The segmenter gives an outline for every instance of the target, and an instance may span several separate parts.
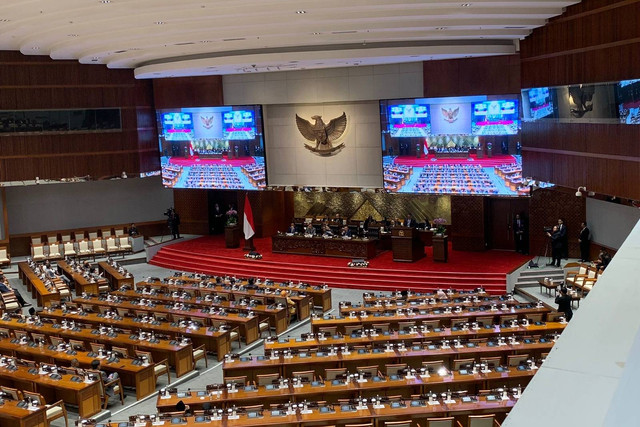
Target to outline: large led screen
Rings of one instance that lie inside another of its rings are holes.
[[[522,175],[519,138],[520,126],[520,112],[518,99],[511,97],[469,96],[471,97],[384,100],[380,102],[383,173],[384,188],[389,192],[412,193],[485,195],[491,194],[516,196],[529,194]]]
[[[163,183],[165,187],[174,188],[231,189],[257,190],[266,188],[265,149],[261,105],[249,106],[189,107],[157,110],[157,119]]]

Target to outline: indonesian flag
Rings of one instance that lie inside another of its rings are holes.
[[[253,217],[251,208],[248,196],[248,194],[245,195],[244,212],[244,221],[243,228],[245,239],[251,238],[255,233],[255,229]]]

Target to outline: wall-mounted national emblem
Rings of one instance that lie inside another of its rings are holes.
[[[213,125],[213,121],[214,117],[212,116],[200,116],[200,119],[204,128],[207,129],[211,129],[211,128]]]
[[[316,122],[312,124],[308,121],[300,117],[296,113],[296,123],[300,132],[307,140],[315,143],[315,146],[311,144],[305,143],[305,147],[316,154],[323,155],[329,155],[334,153],[344,147],[344,142],[337,143],[337,140],[344,134],[347,124],[346,112],[340,116],[333,119],[326,125],[321,116],[315,115],[310,118]]]

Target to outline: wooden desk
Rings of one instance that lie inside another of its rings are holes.
[[[401,352],[396,349],[389,352],[364,349],[345,354],[338,352],[334,355],[319,356],[314,353],[307,352],[305,357],[298,355],[285,359],[281,354],[276,360],[265,357],[252,358],[246,357],[223,364],[223,373],[225,377],[230,376],[247,375],[249,380],[255,380],[254,375],[268,373],[278,373],[283,376],[288,377],[292,376],[292,372],[313,369],[317,375],[324,375],[324,369],[346,367],[354,373],[357,366],[377,365],[382,368],[383,364],[404,363],[418,367],[423,360],[438,360],[451,361],[455,359],[474,358],[480,356],[516,354],[537,354],[551,350],[554,343],[552,339],[541,342],[532,341],[528,344],[521,343],[515,345],[493,346],[483,343],[472,347],[464,346],[460,348],[441,348],[436,343],[427,347],[419,346],[415,349],[408,347],[406,351]]]
[[[264,347],[265,351],[292,349],[300,349],[320,347],[339,346],[383,345],[388,342],[394,343],[403,342],[408,345],[417,342],[424,343],[428,341],[435,341],[447,339],[451,340],[457,338],[464,340],[471,338],[488,338],[500,335],[506,336],[519,335],[544,335],[563,331],[567,324],[556,322],[547,322],[546,324],[540,325],[519,326],[515,328],[504,328],[497,326],[475,330],[466,330],[443,328],[439,331],[432,331],[424,333],[419,332],[414,334],[395,332],[387,334],[378,334],[377,336],[365,335],[332,337],[320,340],[315,337],[311,340],[279,338],[277,341],[265,340]]]
[[[403,302],[400,300],[396,302],[389,301],[389,304],[382,304],[378,305],[369,303],[361,304],[352,304],[348,301],[344,303],[341,301],[339,310],[341,315],[345,316],[349,315],[352,311],[357,313],[364,311],[370,313],[382,313],[386,311],[394,311],[398,309],[405,310],[409,308],[415,310],[454,308],[458,306],[465,307],[479,307],[494,304],[498,305],[505,304],[508,306],[515,306],[523,303],[516,300],[508,300],[501,297],[496,297],[492,298],[483,298],[478,302],[474,302],[470,299],[467,301],[463,299],[449,300],[436,300],[435,304],[428,301],[416,300],[408,302]]]
[[[516,305],[508,308],[507,310],[498,310],[494,311],[478,309],[469,309],[456,313],[457,312],[446,313],[441,310],[422,310],[415,312],[412,316],[402,315],[387,315],[388,313],[363,317],[357,316],[353,317],[327,318],[316,318],[311,320],[312,332],[317,333],[321,327],[326,327],[337,326],[339,332],[344,332],[344,326],[366,325],[368,327],[374,324],[383,323],[389,323],[393,329],[398,329],[398,322],[414,321],[418,322],[432,320],[440,320],[441,326],[446,326],[445,323],[450,323],[453,318],[463,318],[469,321],[478,317],[490,316],[494,317],[498,316],[511,315],[541,314],[545,315],[551,311],[550,309],[545,307],[539,308],[527,305],[523,305],[524,308],[520,308]]]
[[[241,298],[247,297],[251,298],[255,297],[262,298],[269,303],[275,303],[279,295],[272,293],[267,294],[264,289],[260,288],[256,289],[244,289],[246,288],[232,290],[224,286],[209,284],[208,285],[191,283],[184,285],[171,284],[155,281],[153,282],[138,282],[136,285],[136,292],[140,292],[139,296],[152,299],[154,294],[150,293],[151,289],[164,294],[170,294],[174,291],[184,291],[193,292],[198,297],[203,297],[207,295],[226,295],[229,301],[236,301]],[[311,295],[294,292],[288,295],[296,304],[297,311],[300,320],[304,320],[310,316]],[[216,305],[220,303],[209,302],[209,305]],[[288,326],[288,315],[286,321]],[[143,291],[147,291],[146,295]],[[172,302],[176,301],[172,299]]]
[[[98,294],[99,281],[92,283],[87,279],[82,274],[77,272],[65,261],[58,261],[57,264],[58,267],[67,278],[75,284],[75,290],[77,297],[84,293],[91,294]],[[106,279],[102,279],[103,283],[106,283]]]
[[[284,333],[289,325],[289,317],[287,308],[280,308],[270,307],[266,305],[258,304],[254,306],[242,305],[233,301],[222,301],[218,302],[208,301],[201,297],[189,298],[178,298],[172,297],[170,292],[166,295],[159,294],[153,295],[144,295],[141,290],[131,290],[127,291],[117,291],[111,292],[111,295],[119,296],[127,300],[133,300],[143,298],[159,302],[165,304],[171,304],[177,301],[192,305],[199,307],[215,307],[236,310],[240,312],[247,313],[250,311],[266,316],[270,319],[270,323],[274,326],[278,335]]]
[[[282,390],[277,386],[268,389],[264,386],[239,387],[237,392],[231,394],[226,388],[220,392],[185,391],[171,394],[168,398],[158,395],[155,408],[161,413],[175,411],[176,404],[181,401],[192,409],[200,410],[206,402],[213,407],[221,407],[226,408],[235,405],[239,407],[258,404],[296,402],[322,400],[334,402],[341,398],[355,399],[359,397],[388,396],[390,391],[394,396],[399,394],[408,399],[413,395],[431,392],[443,392],[449,389],[453,391],[463,389],[470,394],[476,394],[479,390],[501,387],[508,383],[518,382],[524,389],[537,370],[519,370],[515,368],[502,368],[503,372],[476,373],[463,374],[456,372],[443,376],[432,374],[428,377],[422,377],[418,375],[411,379],[402,376],[390,377],[378,377],[378,382],[370,379],[363,383],[352,380],[335,383],[331,381],[318,381],[314,384],[304,383],[302,387],[294,388],[291,382]]]
[[[158,334],[163,334],[168,335],[174,339],[181,336],[186,336],[190,338],[195,348],[204,344],[207,351],[216,353],[218,361],[224,360],[224,355],[230,352],[230,332],[227,330],[222,331],[218,329],[206,328],[194,328],[174,326],[167,322],[144,323],[133,318],[108,318],[103,315],[96,313],[87,313],[83,314],[69,313],[64,313],[59,309],[40,313],[40,317],[53,319],[57,321],[73,319],[77,322],[90,324],[98,326],[101,325],[112,326],[131,330],[135,332],[144,331],[153,331]]]
[[[494,297],[485,292],[473,291],[459,291],[451,289],[445,291],[446,297],[439,297],[436,292],[413,292],[409,295],[403,295],[399,292],[393,293],[383,293],[363,292],[363,301],[366,303],[374,303],[378,300],[384,301],[387,300],[393,301],[402,300],[411,301],[429,299],[434,299],[439,300],[443,299],[450,300],[478,297],[483,298]]]
[[[254,285],[256,289],[270,290],[271,292],[286,290],[294,292],[299,292],[312,295],[315,306],[322,306],[323,312],[331,309],[331,290],[329,287],[300,283],[296,284],[282,283],[276,283],[266,279],[263,281]],[[186,282],[197,284],[201,287],[208,287],[209,282],[217,287],[219,286],[226,290],[233,290],[230,282],[217,284],[207,278],[196,279],[195,277],[184,276],[175,276],[168,279],[178,280],[182,280]],[[236,286],[241,285],[247,287],[249,282],[245,280],[236,281]]]
[[[39,363],[44,363],[55,364],[59,366],[70,366],[71,360],[75,359],[79,362],[81,367],[88,369],[92,368],[91,364],[93,360],[100,360],[100,369],[109,372],[117,372],[124,387],[136,388],[136,398],[140,399],[149,395],[155,392],[156,382],[153,365],[142,366],[133,364],[133,359],[120,359],[118,362],[108,363],[106,359],[95,356],[88,352],[82,352],[78,351],[74,354],[52,349],[48,346],[42,347],[17,343],[13,343],[10,339],[2,338],[0,341],[0,351],[2,354],[35,361]]]
[[[59,325],[45,323],[41,325],[21,323],[15,319],[5,320],[0,320],[0,327],[6,327],[13,330],[18,329],[44,334],[50,336],[57,336],[69,339],[75,339],[84,342],[87,347],[91,342],[95,342],[127,348],[131,357],[134,353],[134,349],[138,349],[151,352],[154,360],[162,360],[166,358],[170,366],[174,368],[178,377],[183,375],[193,370],[193,348],[191,344],[173,344],[169,341],[161,340],[155,343],[140,340],[128,334],[100,334],[97,329],[87,329],[77,328],[76,330],[64,329]]]
[[[333,238],[294,236],[289,236],[282,234],[272,236],[272,252],[279,253],[338,257],[371,259],[375,257],[377,253],[376,251],[377,239],[369,239],[365,240],[356,238],[351,239]]]
[[[20,402],[19,401],[9,400],[4,400],[2,404],[0,404],[0,424],[4,427],[48,427],[48,423],[46,419],[46,407],[42,405],[35,409],[31,409],[21,408],[16,405]]]
[[[145,311],[151,313],[162,313],[173,316],[189,317],[195,319],[201,319],[207,326],[211,325],[211,321],[217,321],[222,322],[239,327],[241,336],[245,337],[246,343],[249,344],[255,341],[259,338],[258,323],[258,316],[248,317],[244,317],[235,313],[229,313],[225,315],[219,315],[208,313],[203,313],[200,309],[180,310],[176,310],[159,305],[153,306],[140,305],[130,301],[124,301],[117,303],[108,301],[104,298],[88,297],[90,298],[76,298],[72,302],[83,304],[89,304],[117,308],[123,308],[132,311]]]
[[[265,410],[262,415],[251,419],[245,414],[240,415],[238,419],[229,420],[226,414],[219,420],[206,421],[207,426],[216,427],[247,427],[271,425],[293,427],[303,427],[317,425],[360,423],[372,423],[374,427],[383,427],[383,421],[413,419],[423,421],[427,418],[439,416],[453,416],[474,413],[502,413],[510,411],[517,401],[511,397],[507,400],[500,400],[500,398],[490,401],[484,396],[474,398],[468,402],[464,402],[459,399],[455,399],[455,403],[445,403],[439,400],[437,405],[428,405],[422,401],[416,406],[409,404],[399,407],[392,407],[385,403],[383,408],[377,409],[368,404],[367,409],[343,411],[341,405],[336,405],[332,411],[322,412],[317,408],[313,408],[309,414],[302,414],[298,411],[291,415],[273,415],[269,410]],[[192,427],[202,426],[203,422],[196,422],[194,417],[186,417],[185,422],[181,426]],[[105,425],[109,427],[120,427],[120,423],[114,422]],[[151,421],[138,427],[152,427]],[[133,427],[133,422],[129,425]]]
[[[126,275],[122,274],[115,268],[105,261],[100,261],[98,265],[99,270],[102,271],[109,282],[113,291],[119,289],[123,286],[129,286],[133,288],[135,281],[133,276],[127,277]]]
[[[56,380],[49,377],[49,375],[36,373],[32,374],[28,372],[30,368],[24,366],[20,366],[14,371],[5,366],[0,366],[0,384],[22,390],[34,391],[42,394],[47,402],[54,402],[58,400],[63,400],[68,404],[78,406],[78,413],[80,417],[87,418],[101,411],[100,389],[100,385],[98,381],[88,383],[71,381],[72,375],[62,375],[62,380]]]
[[[28,290],[31,294],[32,298],[36,300],[38,305],[43,307],[51,305],[52,302],[56,301],[60,301],[61,297],[59,293],[55,290],[48,290],[44,283],[29,266],[26,262],[19,262],[18,267],[19,277]]]

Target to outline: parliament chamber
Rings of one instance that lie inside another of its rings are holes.
[[[6,0],[0,15],[0,208],[0,427],[148,427],[166,425],[361,427],[636,426],[640,421],[633,399],[640,372],[636,282],[640,254],[639,31],[640,1],[450,2],[271,2],[249,0],[233,7],[218,1],[195,3],[96,1],[80,6],[70,0],[44,4]]]

